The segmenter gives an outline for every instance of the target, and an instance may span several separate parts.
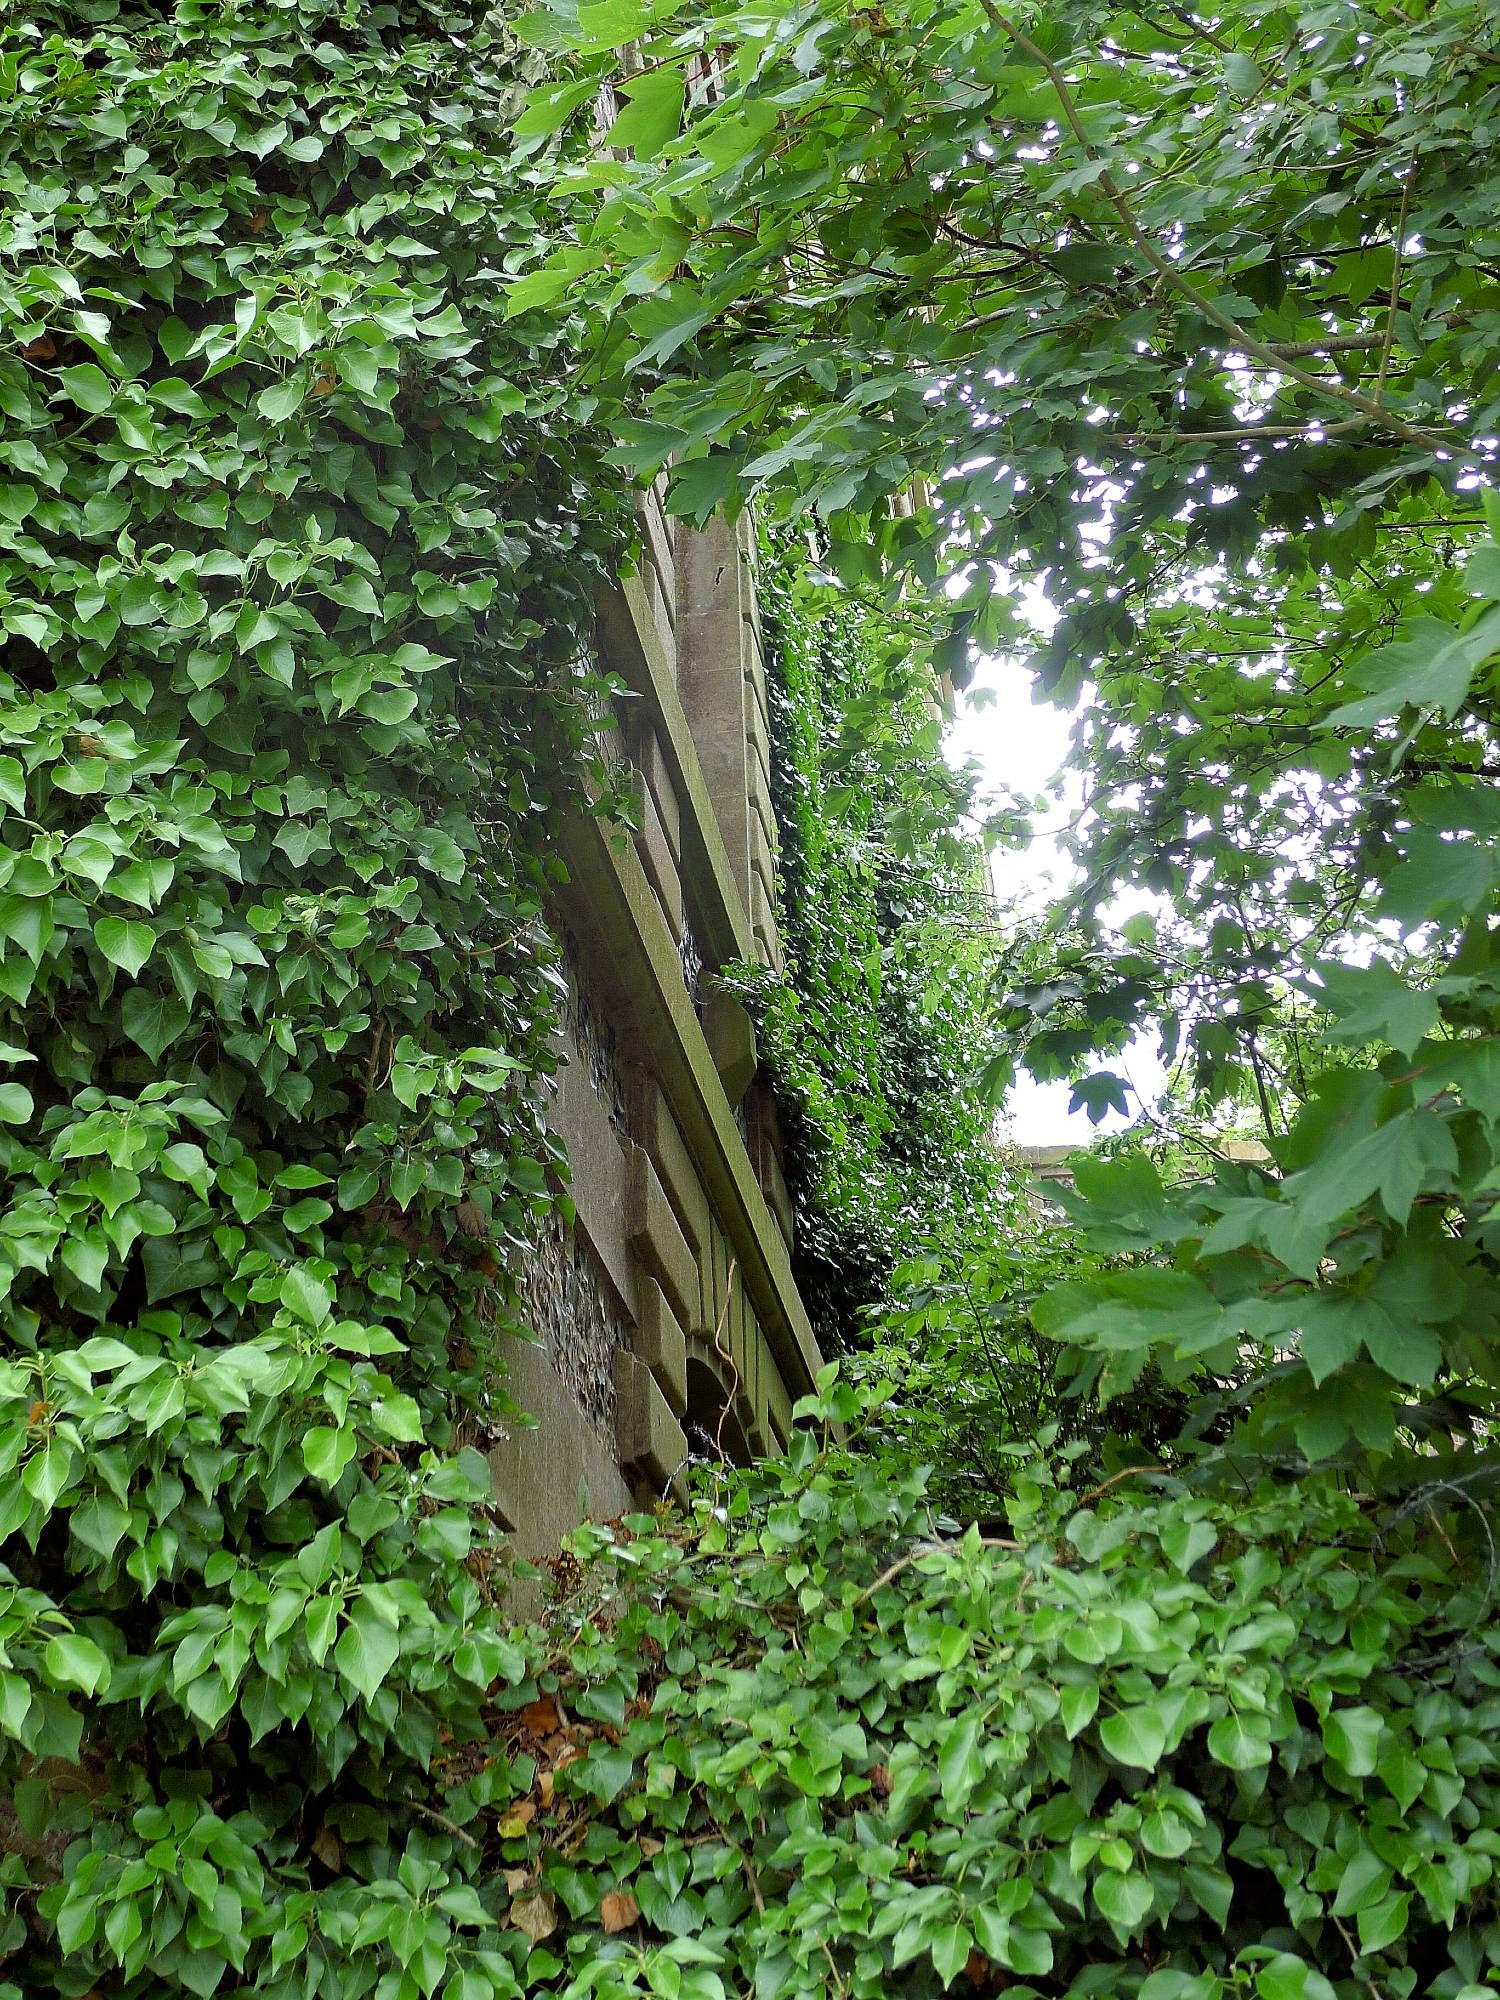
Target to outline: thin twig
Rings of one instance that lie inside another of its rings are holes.
[[[1166,1468],[1158,1463],[1128,1466],[1108,1477],[1079,1498],[1079,1506],[1083,1505],[1099,1497],[1123,1480],[1139,1474],[1165,1473]]]
[[[722,1445],[722,1432],[740,1387],[740,1372],[732,1351],[732,1344],[720,1346],[721,1336],[724,1332],[731,1303],[737,1267],[737,1258],[731,1258],[727,1272],[725,1300],[713,1336],[714,1349],[728,1365],[732,1378],[715,1432],[714,1447],[722,1465],[725,1456]]]
[[[465,1829],[446,1816],[415,1800],[406,1799],[400,1802],[406,1807],[436,1824],[463,1842],[472,1849],[479,1851],[480,1843]]]
[[[1374,401],[1382,403],[1395,340],[1396,322],[1400,291],[1404,273],[1404,246],[1407,220],[1417,165],[1418,151],[1414,145],[1403,185],[1401,203],[1393,241],[1393,265],[1386,326],[1374,392]]]
[[[1361,1960],[1362,1956],[1353,1937],[1339,1917],[1335,1915],[1333,1920],[1355,1964],[1350,1970],[1355,1969]],[[1383,1990],[1369,1974],[1355,1970],[1355,1976],[1359,1978],[1376,2000],[1386,2000]]]
[[[1164,442],[1210,442],[1250,440],[1309,439],[1315,430],[1319,435],[1314,441],[1344,433],[1369,428],[1371,419],[1362,417],[1325,425],[1312,419],[1303,424],[1274,425],[1270,424],[1191,431],[1168,429],[1160,433],[1135,433],[1101,432],[1101,436],[1109,441],[1136,447],[1159,445]]]
[[[871,1585],[857,1595],[850,1606],[851,1611],[859,1608],[916,1561],[927,1555],[957,1552],[962,1545],[955,1542],[925,1542],[916,1544],[878,1576]],[[979,1547],[1019,1552],[1025,1545],[1010,1538],[986,1537],[980,1539]]]

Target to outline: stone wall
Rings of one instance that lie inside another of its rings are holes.
[[[756,1078],[755,1034],[742,1007],[715,984],[716,969],[740,961],[779,966],[764,667],[751,537],[719,523],[700,533],[668,521],[652,495],[643,502],[641,561],[599,604],[600,661],[630,690],[615,706],[615,743],[637,793],[636,825],[621,830],[580,812],[559,834],[567,876],[555,914],[568,979],[554,1125],[569,1151],[575,1220],[554,1223],[518,1276],[538,1342],[517,1358],[510,1391],[537,1425],[516,1425],[492,1458],[497,1500],[523,1548],[540,1552],[585,1513],[603,1517],[662,1496],[695,1456],[741,1458],[786,1440],[793,1401],[808,1389],[820,1358],[790,1273],[791,1219],[774,1104]]]

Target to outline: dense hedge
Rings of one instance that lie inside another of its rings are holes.
[[[435,1935],[472,1924],[469,1900],[416,1915],[433,1873],[429,1770],[440,1749],[478,1731],[481,1694],[506,1656],[492,1604],[484,1442],[496,1411],[510,1263],[557,1180],[537,1098],[554,1016],[541,832],[587,755],[588,678],[579,664],[594,580],[612,542],[613,483],[566,404],[567,321],[504,323],[504,273],[536,253],[537,226],[523,172],[505,157],[516,64],[479,4],[59,4],[10,9],[0,42],[10,110],[0,140],[0,626],[0,932],[1,1324],[0,1782],[7,1797],[0,1969],[27,1992],[349,1994],[426,1992]]]

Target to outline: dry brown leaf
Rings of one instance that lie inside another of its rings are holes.
[[[544,1696],[522,1707],[519,1712],[521,1722],[528,1731],[537,1736],[545,1736],[560,1728],[561,1717],[556,1703],[551,1696]]]
[[[512,1902],[509,1913],[510,1925],[523,1931],[535,1945],[555,1933],[558,1927],[558,1907],[556,1899],[550,1892],[543,1890],[530,1895],[518,1897]]]
[[[313,1854],[332,1872],[342,1872],[343,1860],[341,1843],[335,1830],[323,1825],[313,1837],[311,1847]]]
[[[638,1902],[633,1893],[617,1890],[608,1893],[601,1899],[600,1914],[602,1928],[606,1934],[614,1934],[629,1928],[637,1922],[640,1914]]]
[[[516,1838],[522,1835],[535,1816],[537,1808],[534,1802],[528,1799],[519,1802],[507,1810],[498,1822],[498,1830],[502,1838]]]
[[[527,1888],[531,1880],[530,1871],[525,1868],[503,1869],[502,1876],[508,1893],[513,1899]]]
[[[663,1851],[664,1843],[652,1837],[643,1835],[637,1841],[643,1861],[653,1859]]]
[[[965,1975],[971,1984],[978,1987],[988,1984],[991,1968],[989,1959],[977,1947],[971,1949],[965,1967]]]
[[[892,1782],[888,1766],[883,1763],[873,1766],[868,1774],[873,1793],[879,1797],[890,1797],[892,1790]]]
[[[550,1809],[553,1803],[554,1789],[554,1773],[549,1769],[543,1769],[538,1776],[538,1786],[543,1809]]]

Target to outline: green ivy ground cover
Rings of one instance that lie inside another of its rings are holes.
[[[1452,1491],[1378,1504],[1315,1476],[1213,1498],[1149,1473],[1081,1493],[1018,1452],[1007,1537],[937,1537],[919,1472],[829,1449],[803,1432],[789,1458],[723,1488],[684,1528],[593,1531],[595,1623],[585,1623],[549,1699],[574,1718],[554,1792],[576,1804],[541,1815],[508,1852],[540,1907],[525,1920],[558,1925],[528,1970],[573,1995],[657,1994],[661,2000],[963,1994],[1146,2000],[1353,2000],[1369,1994],[1483,2000],[1500,1976],[1495,1890],[1500,1632],[1488,1604],[1493,1553]],[[803,1414],[858,1420],[861,1399],[827,1377]]]

